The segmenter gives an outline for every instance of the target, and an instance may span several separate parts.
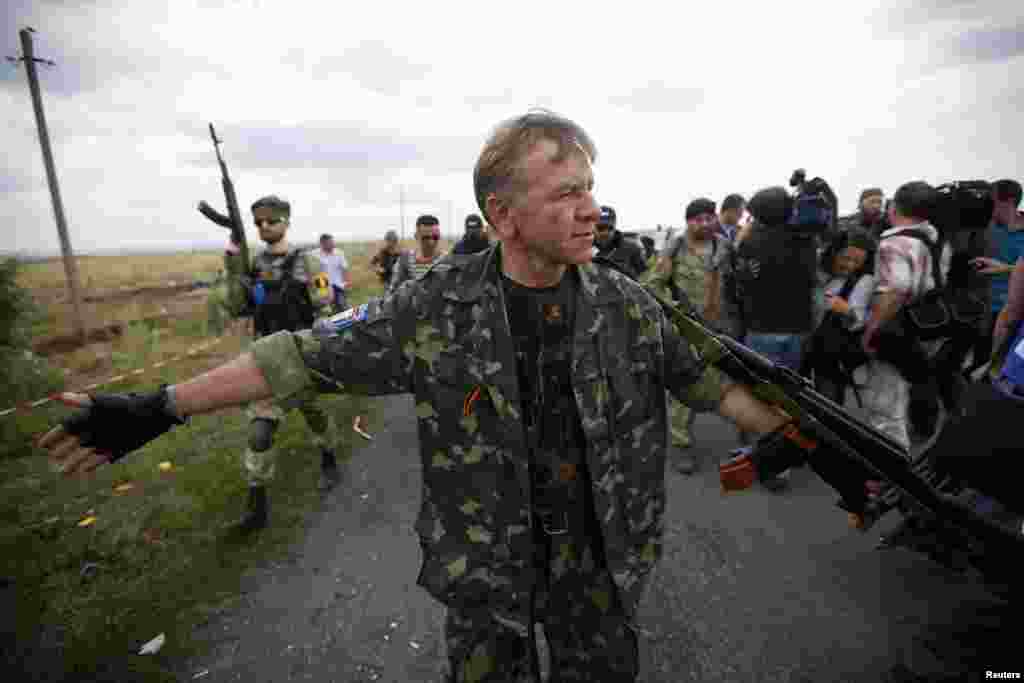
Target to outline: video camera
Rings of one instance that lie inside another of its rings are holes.
[[[988,227],[994,210],[994,201],[991,184],[985,181],[956,181],[936,187],[936,202],[931,212],[930,221],[938,230],[940,235],[947,236],[955,232],[982,230]]]
[[[805,168],[795,169],[789,180],[789,185],[794,188],[793,209],[787,225],[800,232],[819,233],[832,230],[836,227],[838,203],[836,196],[825,180],[819,176],[807,181]]]

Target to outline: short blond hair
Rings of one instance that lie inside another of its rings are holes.
[[[533,109],[522,115],[508,119],[498,124],[487,140],[474,168],[474,193],[478,207],[489,222],[493,224],[486,207],[487,197],[492,193],[500,197],[523,190],[521,162],[534,145],[543,140],[549,140],[557,144],[557,151],[552,163],[561,163],[572,153],[581,151],[586,154],[590,162],[596,161],[597,151],[595,145],[582,127],[570,120],[546,109]]]

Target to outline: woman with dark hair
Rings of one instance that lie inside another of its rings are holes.
[[[823,282],[822,313],[815,331],[808,341],[802,370],[805,375],[813,376],[817,390],[840,405],[844,404],[847,385],[856,388],[853,380],[853,371],[867,360],[861,348],[860,337],[868,315],[868,308],[875,286],[873,271],[877,243],[870,234],[862,229],[839,233],[823,250],[820,260]]]

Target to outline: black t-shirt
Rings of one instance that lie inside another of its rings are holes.
[[[601,538],[594,510],[589,473],[586,463],[586,441],[571,382],[571,370],[576,298],[579,286],[576,273],[569,271],[557,286],[546,288],[531,288],[518,284],[506,277],[502,277],[510,328],[514,341],[521,398],[521,409],[530,451],[535,512],[566,509],[575,520],[569,527],[589,538],[599,564],[604,562]],[[576,472],[574,481],[566,482],[559,477],[567,466]]]
[[[749,332],[783,334],[808,333],[812,331],[814,314],[813,305],[817,268],[816,244],[813,236],[797,233],[783,226],[759,226],[739,247],[736,254],[737,281],[744,319]]]
[[[516,350],[518,375],[521,390],[523,419],[531,438],[531,447],[551,448],[563,446],[557,439],[570,436],[575,429],[582,430],[570,383],[571,354],[576,288],[575,276],[568,273],[557,286],[545,288],[530,288],[519,284],[503,276],[509,322]],[[573,420],[575,425],[564,424],[553,425],[552,416],[558,416],[559,421]],[[566,414],[571,400],[571,414]]]

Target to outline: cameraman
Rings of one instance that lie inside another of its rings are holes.
[[[936,285],[933,275],[931,251],[923,241],[910,236],[896,234],[903,230],[914,229],[921,231],[936,243],[940,236],[928,218],[936,201],[936,193],[933,187],[924,182],[916,181],[905,184],[898,189],[890,206],[888,218],[893,227],[882,233],[876,260],[876,289],[863,340],[864,350],[873,357],[866,367],[866,383],[863,394],[871,425],[887,434],[909,450],[910,444],[907,426],[910,385],[905,375],[912,371],[907,367],[898,367],[891,362],[877,357],[881,340],[880,332],[885,323],[897,317],[906,306],[918,300]],[[940,259],[940,271],[945,278],[948,274],[951,260],[951,249],[943,244]],[[926,345],[913,341],[925,353],[933,353],[935,342]]]
[[[757,221],[750,233],[738,246],[736,252],[736,282],[744,321],[746,325],[746,346],[797,373],[801,364],[802,347],[814,324],[814,294],[817,281],[817,247],[814,233],[795,229],[787,223],[793,213],[794,199],[783,187],[771,187],[760,191],[751,198],[747,208]],[[788,484],[788,470],[765,485],[777,491]]]

